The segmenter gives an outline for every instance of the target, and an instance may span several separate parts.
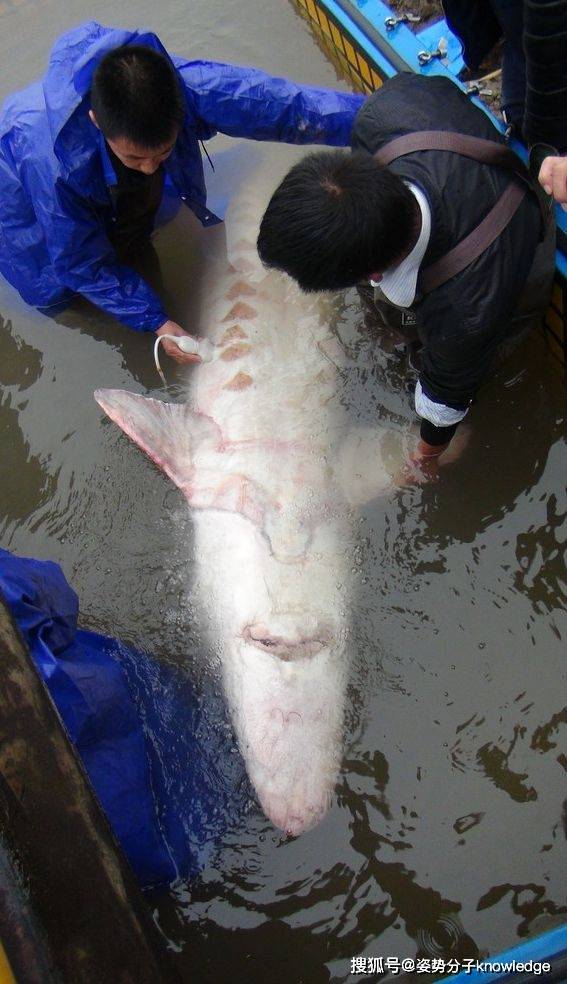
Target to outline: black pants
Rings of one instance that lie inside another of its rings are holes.
[[[502,59],[502,109],[508,122],[513,125],[518,134],[522,133],[523,126],[526,88],[526,69],[523,45],[523,0],[490,0],[490,4],[503,32]]]

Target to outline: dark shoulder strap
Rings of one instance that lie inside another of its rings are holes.
[[[452,131],[428,130],[430,131],[418,131],[395,138],[381,147],[374,155],[380,163],[386,165],[391,163],[398,158],[417,151],[436,150],[454,152],[482,163],[502,167],[514,171],[527,182],[531,184],[530,174],[520,158],[506,146],[497,142]]]
[[[447,253],[420,273],[419,284],[422,293],[427,293],[440,286],[467,267],[490,246],[506,227],[519,207],[528,188],[537,196],[542,218],[542,235],[545,230],[548,217],[543,200],[538,194],[528,170],[520,159],[505,145],[485,139],[451,131],[430,130],[413,132],[394,139],[379,149],[374,156],[382,165],[388,165],[400,157],[417,151],[436,150],[453,152],[485,164],[502,167],[510,171],[523,182],[523,186],[511,182],[501,197],[480,223],[469,234]]]
[[[446,282],[466,268],[491,245],[507,226],[523,200],[527,189],[516,182],[510,183],[499,200],[476,227],[454,247],[436,261],[420,271],[419,278],[420,293],[427,294]]]

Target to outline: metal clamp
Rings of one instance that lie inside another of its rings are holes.
[[[421,21],[421,17],[412,13],[405,13],[405,12],[395,17],[394,16],[386,18],[384,23],[387,31],[393,31],[399,24],[406,23],[416,24]]]
[[[465,91],[468,96],[491,96],[494,94],[493,90],[483,85],[482,80],[473,80],[467,84]]]
[[[424,50],[419,52],[417,57],[420,65],[425,66],[435,59],[441,60],[447,57],[448,49],[448,42],[446,38],[442,37],[439,40],[437,50],[433,52],[426,51]]]

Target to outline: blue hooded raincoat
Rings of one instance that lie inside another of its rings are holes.
[[[191,208],[205,226],[220,221],[206,208],[206,193],[199,143],[219,131],[235,137],[288,142],[348,145],[353,119],[363,101],[363,96],[297,86],[254,69],[169,56],[154,33],[114,29],[90,21],[65,34],[55,43],[45,77],[5,100],[0,119],[0,271],[29,304],[42,308],[66,302],[77,292],[126,325],[137,330],[154,331],[168,319],[157,296],[133,269],[119,264],[107,234],[114,218],[109,189],[117,180],[106,151],[104,140],[89,118],[91,80],[97,64],[108,51],[125,44],[143,44],[171,58],[180,78],[186,103],[185,122],[174,150],[165,164],[167,185]]]

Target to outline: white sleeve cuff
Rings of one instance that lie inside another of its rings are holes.
[[[415,396],[415,408],[418,415],[438,427],[446,427],[459,423],[466,415],[469,409],[458,410],[433,401],[424,394],[419,380],[416,385]]]

